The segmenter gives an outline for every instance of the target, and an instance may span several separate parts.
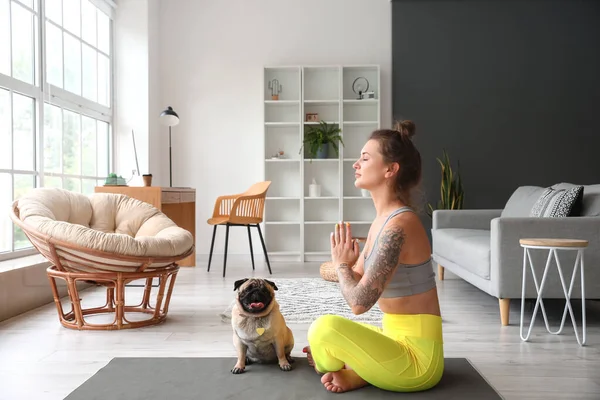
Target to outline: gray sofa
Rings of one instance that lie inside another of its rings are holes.
[[[555,238],[586,239],[590,243],[584,254],[586,299],[598,299],[600,295],[600,184],[584,186],[580,215],[565,217],[530,217],[531,209],[546,188],[533,186],[523,186],[516,189],[503,209],[451,210],[436,210],[433,214],[432,237],[432,257],[438,264],[438,273],[441,280],[446,269],[490,295],[499,299],[501,325],[509,325],[510,299],[521,299],[522,284],[523,250],[519,243],[520,238]],[[553,262],[549,270],[542,298],[565,298],[556,266]],[[558,255],[567,285],[570,281],[576,253],[559,251]],[[540,283],[548,254],[548,250],[535,250],[531,252],[537,279]],[[538,298],[529,265],[527,271],[525,298]],[[581,279],[578,272],[571,297],[576,300],[581,298]],[[569,183],[560,183],[552,187],[556,189],[567,189],[576,186]]]

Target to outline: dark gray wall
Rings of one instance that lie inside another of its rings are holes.
[[[418,128],[415,140],[423,159],[423,191],[427,201],[436,203],[439,196],[440,170],[436,160],[446,148],[455,167],[459,159],[466,193],[465,208],[502,208],[516,187],[523,185],[549,186],[557,182],[600,183],[600,84],[600,2],[572,0],[558,1],[522,1],[394,0],[392,5],[393,97],[393,116],[397,119],[412,119]],[[425,214],[422,221],[430,223]]]

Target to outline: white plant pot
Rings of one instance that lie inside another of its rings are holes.
[[[370,193],[371,192],[365,189],[361,189],[361,193],[363,197],[371,197]]]

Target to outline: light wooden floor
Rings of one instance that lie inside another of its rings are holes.
[[[32,399],[62,399],[115,357],[173,357],[234,356],[230,325],[220,321],[219,315],[233,299],[233,280],[253,275],[249,263],[229,262],[226,279],[221,278],[221,261],[218,257],[213,271],[207,274],[204,262],[195,268],[182,268],[178,276],[167,322],[162,325],[135,330],[98,332],[68,330],[60,326],[53,303],[0,324],[0,400]],[[494,387],[507,399],[600,399],[600,308],[597,303],[588,302],[588,345],[582,349],[577,345],[569,319],[562,336],[554,336],[546,333],[540,313],[530,343],[522,343],[519,336],[520,301],[512,301],[510,326],[502,327],[499,322],[498,301],[461,280],[448,280],[438,283],[444,322],[445,357],[468,357]],[[318,264],[273,263],[273,279],[295,277],[318,276]],[[297,340],[293,356],[302,357],[301,348],[306,345],[307,325],[290,325]],[[550,311],[555,326],[562,313],[562,305],[556,301]],[[267,277],[268,271],[261,265],[257,265],[256,277]],[[99,303],[102,297],[88,292],[84,299],[97,298]],[[528,319],[532,311],[532,304],[527,303]],[[574,308],[580,307],[580,302],[574,302]]]

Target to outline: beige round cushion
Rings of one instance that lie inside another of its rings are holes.
[[[336,282],[338,282],[338,278],[333,263],[330,261],[328,261],[321,264],[320,269],[320,274],[323,279],[327,281]]]
[[[172,257],[184,254],[194,245],[192,233],[179,227],[164,214],[150,204],[120,194],[96,193],[88,196],[58,188],[39,188],[31,191],[16,201],[19,211],[19,218],[34,229],[51,237],[87,249],[98,250],[118,255],[145,257]]]

